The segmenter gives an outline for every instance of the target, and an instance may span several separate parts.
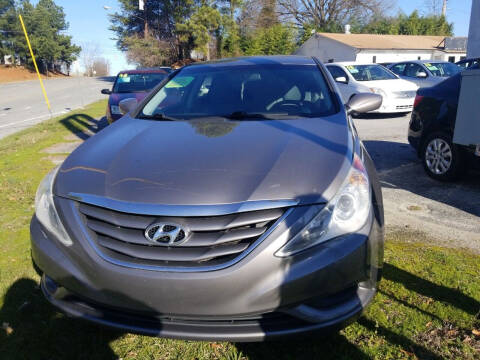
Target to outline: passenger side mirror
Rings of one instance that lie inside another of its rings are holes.
[[[337,77],[336,76],[335,81],[339,83],[348,84],[348,79],[346,77],[342,76],[341,77]]]
[[[111,94],[111,90],[107,89],[103,89],[102,88],[101,93],[105,95],[109,95]]]
[[[346,105],[347,106],[347,110],[349,114],[353,112],[358,113],[365,113],[376,110],[382,105],[383,99],[381,95],[370,93],[360,93],[355,95],[350,99]]]
[[[417,76],[415,77],[420,78],[426,78],[428,77],[427,73],[422,71],[422,72],[417,73]]]
[[[138,103],[136,99],[134,98],[128,98],[119,102],[119,107],[122,114],[123,115],[124,115],[135,109]]]

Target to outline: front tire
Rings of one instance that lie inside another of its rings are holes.
[[[421,151],[421,157],[424,168],[427,174],[434,179],[441,181],[453,181],[459,178],[464,172],[465,168],[463,155],[460,148],[452,142],[452,138],[449,134],[442,132],[437,132],[428,136],[423,143]]]

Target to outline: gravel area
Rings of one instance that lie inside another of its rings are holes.
[[[439,244],[459,248],[466,248],[480,254],[480,173],[470,172],[463,180],[453,183],[444,183],[433,180],[426,175],[420,162],[407,140],[408,122],[411,115],[389,116],[372,115],[354,120],[357,129],[375,163],[382,183],[387,231],[394,231],[400,229],[406,229],[422,232]]]

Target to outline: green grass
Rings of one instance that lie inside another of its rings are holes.
[[[60,142],[65,142],[65,137],[88,127],[91,122],[103,115],[106,102],[98,102],[79,112],[38,125],[0,141],[0,326],[0,359],[250,359],[480,359],[480,338],[471,333],[473,329],[480,329],[480,321],[477,315],[480,309],[480,257],[460,250],[447,249],[429,245],[429,239],[420,234],[408,232],[391,233],[387,235],[384,276],[377,297],[358,322],[337,333],[305,339],[286,339],[280,342],[243,344],[179,341],[146,337],[113,331],[68,318],[56,312],[43,298],[38,288],[39,279],[32,267],[30,257],[29,228],[36,188],[41,179],[53,166],[41,150]]]

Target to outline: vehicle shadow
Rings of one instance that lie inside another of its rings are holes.
[[[378,172],[383,188],[403,189],[418,195],[456,208],[480,217],[480,173],[471,170],[463,179],[450,183],[436,181],[427,176],[415,151],[411,148],[409,144],[397,142],[387,141],[368,140],[363,142],[374,162]]]
[[[64,118],[60,121],[62,125],[66,127],[74,136],[81,140],[86,140],[100,131],[105,128],[109,124],[105,116],[99,119],[96,119],[86,114],[80,114],[74,114]]]
[[[11,285],[4,298],[3,306],[0,310],[0,323],[5,331],[0,331],[0,357],[6,359],[118,359],[108,344],[122,335],[120,332],[100,327],[59,315],[54,308],[45,300],[37,283],[29,278],[21,278]]]
[[[421,278],[417,276],[388,263],[384,263],[384,278],[394,282],[403,284],[405,288],[419,294],[433,299],[438,302],[447,303],[473,316],[479,313],[480,307],[480,302],[470,296],[464,294],[460,291],[455,289],[436,284],[426,279]]]

